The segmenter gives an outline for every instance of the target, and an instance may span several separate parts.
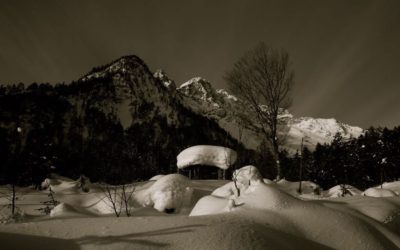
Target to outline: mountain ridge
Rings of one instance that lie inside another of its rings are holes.
[[[182,95],[186,105],[190,107],[195,111],[218,121],[220,125],[238,139],[239,135],[234,131],[232,127],[241,126],[235,120],[234,116],[247,116],[247,120],[256,120],[250,113],[250,109],[246,108],[244,102],[224,89],[214,89],[211,83],[205,79],[200,77],[195,77],[177,87],[177,91]],[[284,148],[293,153],[300,149],[301,141],[304,137],[305,145],[311,149],[314,149],[317,143],[323,144],[332,142],[334,136],[338,133],[345,139],[360,136],[364,131],[362,128],[342,123],[333,118],[295,117],[286,110],[282,110],[279,118],[286,121],[288,125],[286,142]],[[255,149],[261,145],[260,137],[263,136],[249,131],[245,131],[247,137],[253,137],[252,141],[248,140],[243,143],[249,147]],[[285,128],[280,133],[284,133]]]

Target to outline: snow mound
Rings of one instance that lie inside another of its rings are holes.
[[[275,182],[269,179],[265,178],[263,180],[265,184],[275,184]]]
[[[149,179],[149,181],[156,181],[165,176],[166,175],[159,174],[161,175],[156,175]]]
[[[47,189],[52,185],[58,185],[61,183],[56,179],[46,178],[41,184],[41,188],[45,190],[46,189]]]
[[[299,190],[299,182],[294,182],[288,181],[285,179],[281,179],[276,183],[278,188],[294,196],[296,196],[300,195]],[[301,184],[301,194],[312,195],[319,195],[321,189],[319,185],[313,182],[309,181],[302,181]]]
[[[216,197],[231,198],[238,197],[243,192],[250,186],[259,182],[263,182],[265,181],[259,171],[255,166],[248,165],[234,171],[232,178],[234,181],[226,184],[214,190],[211,195]]]
[[[295,199],[283,191],[282,191],[268,184],[265,184],[263,178],[258,169],[255,166],[249,165],[236,170],[233,174],[233,178],[237,182],[230,182],[215,190],[210,196],[206,196],[199,200],[191,212],[189,216],[196,216],[201,215],[222,213],[234,210],[238,206],[245,204],[253,208],[260,209],[260,208],[267,209],[275,207],[285,206]],[[252,202],[246,202],[247,197],[252,197],[257,196]],[[236,186],[241,191],[237,194]]]
[[[292,203],[296,203],[297,199],[282,191],[272,186],[259,181],[255,182],[252,182],[238,198],[219,197],[214,195],[224,193],[220,191],[224,189],[223,188],[209,196],[206,196],[199,200],[198,202],[192,210],[189,216],[194,216],[216,214],[232,211],[243,206],[249,209],[277,209],[291,206]],[[228,190],[229,184],[225,185],[225,190]],[[231,187],[234,185],[232,182]]]
[[[71,215],[78,214],[77,210],[75,208],[70,205],[66,203],[61,203],[59,204],[51,210],[50,215],[52,217],[56,217],[67,216]]]
[[[157,211],[169,213],[179,212],[182,207],[189,204],[190,202],[193,190],[189,185],[189,179],[182,175],[178,174],[169,174],[158,179],[147,191],[146,198],[143,205],[146,206],[153,206]]]
[[[395,192],[389,189],[379,188],[369,188],[362,193],[363,196],[376,197],[393,197],[398,196]]]
[[[382,186],[384,189],[388,189],[394,191],[395,193],[400,194],[400,181],[396,181],[392,182],[386,182],[382,184]]]
[[[60,193],[72,193],[89,192],[92,185],[88,177],[82,175],[82,176],[77,179],[79,180],[74,180],[64,177],[52,174],[51,178],[47,178],[41,183],[41,187],[42,189],[46,189],[51,188],[53,192]]]
[[[335,197],[352,196],[356,196],[361,194],[363,192],[358,189],[350,185],[344,184],[346,185],[337,185],[331,188],[327,191],[326,191],[324,196],[329,197]],[[343,190],[344,189],[346,190]]]
[[[297,188],[297,182],[283,181],[276,183],[261,179],[254,166],[247,166],[237,173],[244,187],[239,197],[235,192],[235,183],[219,180],[190,180],[178,174],[162,176],[156,181],[147,181],[126,185],[130,190],[134,190],[132,206],[133,217],[127,218],[115,218],[111,216],[98,216],[112,213],[100,185],[94,183],[88,193],[81,192],[69,193],[70,189],[60,189],[62,193],[56,193],[56,197],[61,203],[52,210],[50,218],[46,216],[38,217],[27,209],[35,212],[40,201],[47,200],[48,192],[19,188],[19,191],[25,191],[18,204],[22,211],[26,212],[22,222],[34,223],[11,223],[5,226],[0,225],[0,240],[4,249],[16,249],[43,248],[43,240],[47,240],[45,248],[54,249],[60,248],[77,249],[84,244],[87,249],[109,248],[118,249],[135,249],[163,247],[170,249],[189,249],[193,248],[206,249],[400,249],[400,200],[396,197],[387,197],[379,198],[357,195],[328,199],[314,198],[302,200],[289,193]],[[172,216],[161,214],[149,206],[157,207],[165,213],[182,206],[181,214]],[[56,187],[73,183],[80,185],[73,180],[60,178],[50,182]],[[397,188],[398,182],[384,184],[384,189]],[[0,222],[20,222],[18,221],[1,221],[1,213],[11,211],[3,208],[0,212]],[[139,235],[139,241],[126,238],[130,235]],[[82,240],[82,235],[94,236],[88,240]],[[67,242],[77,242],[76,248],[69,246]],[[8,186],[0,187],[0,192],[9,190]],[[190,218],[185,212],[193,206]],[[121,192],[121,186],[112,186],[116,191]],[[32,237],[37,237],[37,244],[31,243]],[[190,205],[186,206],[186,202],[191,199]],[[149,207],[143,207],[147,200]],[[25,245],[18,245],[22,241]],[[113,237],[103,237],[109,235]]]
[[[349,209],[343,209],[343,205],[334,209],[332,203],[323,204],[312,201],[304,201],[296,198],[279,189],[273,185],[269,185],[262,182],[258,182],[253,184],[239,197],[235,199],[211,196],[207,196],[200,199],[191,212],[189,216],[203,216],[217,214],[221,216],[229,215],[237,221],[243,218],[248,218],[249,223],[258,223],[258,225],[268,225],[263,228],[267,232],[267,228],[276,233],[276,237],[281,244],[287,235],[295,236],[307,241],[320,245],[319,249],[327,248],[340,249],[397,249],[400,245],[400,237],[379,222],[368,217],[359,214],[353,210]],[[298,245],[299,249],[307,249],[302,245]],[[340,206],[338,202],[334,205]],[[349,197],[352,199],[358,197]]]
[[[262,176],[258,169],[254,166],[250,165],[248,165],[234,171],[232,179],[237,181],[238,188],[242,191],[246,190],[250,185],[255,183],[262,182],[264,181]]]
[[[211,194],[212,196],[225,198],[229,198],[236,194],[236,189],[234,183],[235,182],[230,182],[214,190]]]
[[[190,213],[189,216],[213,215],[227,212],[231,211],[230,205],[229,203],[230,199],[226,199],[226,198],[210,195],[202,198],[198,201]]]
[[[235,151],[229,148],[219,146],[203,145],[196,145],[198,146],[193,146],[186,149],[181,152],[177,157],[177,164],[178,168],[184,168],[193,165],[203,165],[214,166],[218,167],[222,169],[227,169],[237,160],[237,155]]]

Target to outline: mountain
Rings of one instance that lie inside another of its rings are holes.
[[[148,178],[156,174],[176,172],[176,157],[181,150],[197,144],[213,144],[234,148],[243,155],[242,161],[246,161],[246,155],[254,157],[255,152],[248,151],[213,120],[194,112],[181,103],[181,96],[177,94],[173,82],[166,78],[162,71],[151,72],[145,63],[137,56],[124,56],[108,64],[94,68],[78,80],[68,84],[58,84],[54,86],[47,84],[32,84],[25,88],[0,88],[0,162],[7,163],[0,166],[0,177],[7,177],[6,171],[13,169],[12,163],[17,161],[23,173],[31,177],[23,179],[34,179],[36,184],[44,179],[46,171],[51,167],[61,174],[74,178],[83,173],[92,179],[113,182],[129,181]],[[23,133],[15,132],[18,127]]]
[[[332,142],[336,134],[340,134],[344,139],[356,138],[365,132],[362,128],[345,124],[333,118],[327,119],[319,118],[303,117],[298,118],[294,118],[290,120],[290,127],[289,134],[287,142],[287,147],[294,149],[299,149],[299,145],[301,142],[301,138],[304,138],[304,145],[308,146],[311,150],[315,147],[317,143],[323,144],[327,143],[328,144]]]
[[[241,117],[248,121],[256,121],[255,116],[242,100],[234,96],[224,89],[215,90],[209,81],[200,77],[196,77],[180,85],[177,90],[181,96],[185,105],[197,113],[205,116],[218,122],[219,125],[227,131],[234,137],[244,143],[248,148],[257,149],[260,145],[262,136],[247,129],[243,129],[243,131],[239,131],[241,120],[237,118]],[[287,125],[281,127],[280,134],[286,137],[284,146],[289,152],[293,153],[300,148],[302,138],[304,138],[304,144],[312,150],[318,143],[322,144],[331,142],[338,132],[343,138],[348,139],[351,137],[357,137],[363,133],[363,129],[357,127],[344,124],[334,119],[328,119],[305,117],[296,118],[286,110],[282,110],[280,117]]]
[[[194,78],[178,87],[162,70],[151,72],[147,65],[138,56],[124,56],[105,65],[94,68],[77,80],[67,84],[31,84],[25,88],[23,84],[4,86],[0,85],[0,168],[0,183],[9,183],[17,179],[27,184],[34,184],[38,186],[51,170],[66,176],[76,178],[83,173],[95,181],[106,181],[110,183],[128,182],[139,179],[143,180],[157,174],[176,172],[176,157],[183,149],[195,145],[209,144],[234,148],[238,154],[237,166],[251,164],[262,167],[264,176],[271,177],[275,176],[270,154],[260,154],[264,145],[261,136],[249,129],[243,129],[244,125],[253,125],[256,119],[244,102],[223,89],[215,90],[208,81],[200,77]],[[287,134],[286,148],[293,153],[299,148],[301,138],[305,137],[307,145],[312,147],[319,143],[330,142],[338,131],[344,138],[355,137],[362,133],[362,129],[345,125],[333,119],[295,118],[287,110],[282,110],[280,117],[288,125],[281,128],[281,134]]]

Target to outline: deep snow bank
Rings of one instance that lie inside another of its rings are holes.
[[[292,235],[328,247],[338,249],[395,249],[400,247],[400,237],[387,228],[383,224],[372,219],[364,214],[355,212],[354,210],[334,202],[335,206],[333,206],[329,203],[309,201],[303,201],[281,190],[274,185],[269,185],[259,181],[253,182],[249,181],[249,185],[244,188],[239,197],[235,197],[231,191],[234,184],[229,183],[225,185],[218,190],[214,191],[214,195],[206,196],[198,201],[189,216],[201,216],[220,214],[230,214],[239,218],[253,218],[263,225],[266,225],[276,231],[278,235],[282,235],[282,239],[287,235]]]
[[[375,197],[394,197],[399,195],[395,193],[395,192],[389,189],[381,188],[369,188],[363,192],[362,195],[366,196]]]
[[[294,182],[288,181],[285,179],[281,179],[276,183],[276,187],[294,196],[305,195],[319,195],[321,191],[321,189],[319,185],[313,182],[309,181],[302,181],[301,184],[301,193],[299,192],[300,182]]]
[[[93,183],[88,193],[82,192],[76,181],[62,178],[53,181],[56,199],[62,203],[52,211],[52,217],[42,216],[43,220],[34,222],[29,220],[32,209],[28,209],[32,204],[47,200],[48,191],[22,190],[24,194],[18,201],[18,206],[28,214],[27,219],[29,223],[19,224],[0,225],[0,236],[3,246],[10,250],[17,245],[14,240],[29,242],[30,248],[40,248],[39,244],[33,244],[29,240],[34,234],[46,240],[48,249],[58,249],[60,243],[51,243],[46,236],[75,242],[83,249],[137,249],[161,247],[172,249],[299,249],[398,249],[400,245],[399,235],[400,229],[400,202],[397,196],[389,197],[369,197],[360,195],[332,197],[311,195],[304,201],[297,198],[302,196],[296,193],[298,182],[281,181],[277,183],[263,179],[254,166],[247,166],[235,174],[240,196],[238,196],[234,183],[220,180],[190,180],[177,174],[157,177],[157,181],[138,182],[127,186],[130,190],[134,189],[134,200],[130,205],[135,208],[131,217],[98,216],[111,213],[110,208],[104,201],[104,195],[99,184]],[[156,205],[162,211],[181,206],[185,211],[170,217],[151,208]],[[386,189],[397,189],[400,182],[384,184]],[[305,192],[312,192],[315,185],[305,181]],[[193,201],[200,199],[196,204],[185,206],[190,197]],[[194,206],[190,217],[186,216],[186,210]],[[8,187],[0,187],[0,191],[4,190]],[[116,186],[119,193],[120,187]]]

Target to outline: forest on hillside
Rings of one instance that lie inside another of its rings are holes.
[[[274,178],[275,172],[273,161],[268,152],[261,154],[235,146],[226,132],[221,132],[217,125],[206,118],[199,116],[195,118],[209,129],[199,130],[196,123],[179,129],[169,126],[164,117],[157,116],[147,122],[133,125],[127,129],[123,128],[117,119],[94,108],[90,109],[83,118],[71,101],[71,96],[76,96],[93,87],[89,83],[75,82],[69,85],[63,84],[54,85],[33,83],[25,88],[24,84],[0,86],[0,183],[17,183],[21,185],[39,185],[51,172],[74,178],[85,175],[96,181],[104,181],[112,183],[124,183],[136,180],[144,180],[156,174],[176,172],[176,155],[186,147],[198,144],[212,144],[219,143],[239,150],[239,160],[232,168],[236,168],[249,164],[257,165],[266,178]],[[372,127],[359,137],[345,140],[338,133],[331,144],[317,145],[314,151],[310,151],[307,147],[293,156],[282,150],[280,158],[284,178],[294,181],[299,180],[311,180],[325,188],[344,183],[363,189],[387,181],[397,180],[400,176],[400,126],[392,129]],[[210,135],[208,131],[220,131]],[[148,107],[143,107],[143,115]],[[160,131],[169,135],[160,135]]]

